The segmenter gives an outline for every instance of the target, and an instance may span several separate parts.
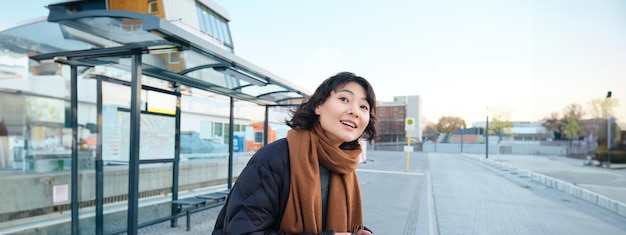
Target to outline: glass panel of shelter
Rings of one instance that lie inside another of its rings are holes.
[[[145,66],[164,68],[170,71],[178,72],[188,68],[217,62],[209,56],[190,50],[179,52],[171,48],[172,43],[158,36],[140,28],[141,22],[135,19],[100,17],[88,18],[62,21],[61,25],[56,23],[42,22],[19,28],[14,31],[9,30],[0,33],[0,46],[25,53],[31,56],[58,52],[58,56],[67,56],[80,50],[104,48],[115,49],[126,49],[123,44],[137,44],[138,48],[147,47],[155,48],[166,46],[158,50],[150,50],[158,54],[145,54],[141,56]],[[70,62],[95,65],[90,74],[113,78],[114,80],[131,81],[128,71],[133,68],[127,56],[117,57],[98,57],[85,50],[82,55],[92,58],[88,60],[74,60]],[[214,89],[222,95],[230,95],[231,97],[254,98],[254,94],[236,93],[229,89],[247,84],[245,80],[235,79],[219,74],[211,69],[202,69],[190,77],[216,85],[222,89]],[[120,178],[122,183],[114,181],[106,182],[105,195],[105,203],[128,200],[124,196],[128,192],[128,167],[121,166],[122,172],[126,172],[126,179]],[[122,92],[128,94],[119,106],[103,108],[103,124],[120,121],[127,112],[124,107],[130,106],[130,92]],[[171,82],[142,76],[144,84],[166,91],[171,91],[175,86]],[[81,207],[90,207],[93,193],[87,190],[81,193],[79,200]],[[79,104],[79,115],[85,113],[93,113],[93,103]],[[81,86],[80,84],[95,81],[91,79],[79,79],[78,89],[90,91],[94,90],[92,82],[90,86]],[[124,218],[116,223],[114,217],[107,217],[108,224],[118,224],[122,227],[126,227]],[[79,119],[79,124],[86,121],[86,125],[95,123],[96,115],[89,115],[88,119]],[[218,129],[224,133],[228,121],[215,121],[215,126],[223,126]],[[78,184],[83,188],[93,188],[88,185],[94,182],[82,180]],[[49,131],[27,131],[25,135],[35,135]],[[40,27],[53,31],[42,37]],[[124,128],[117,127],[109,130],[118,133],[125,132]],[[263,84],[259,88],[272,89],[276,87]],[[150,96],[146,97],[146,92],[142,92],[143,101],[149,101]],[[102,94],[119,92],[120,90],[108,91],[106,87]],[[92,169],[79,174],[93,174]],[[267,90],[264,92],[260,91],[259,94],[266,94],[275,90]],[[200,123],[207,120],[200,119],[191,123]],[[63,99],[70,96],[67,89]],[[149,106],[142,106],[141,110],[146,111]],[[67,201],[58,201],[56,207]],[[117,151],[119,155],[123,154],[120,147]],[[115,50],[99,50],[103,53]],[[241,124],[235,123],[235,130]],[[59,132],[51,128],[51,133]],[[64,76],[66,85],[68,75]],[[75,187],[71,193],[77,192]],[[53,194],[59,196],[63,196],[62,189],[60,195]],[[141,176],[140,181],[147,177]],[[167,187],[166,184],[158,187]],[[116,166],[110,166],[112,170]],[[94,231],[90,229],[87,233]],[[145,116],[141,114],[143,120]]]

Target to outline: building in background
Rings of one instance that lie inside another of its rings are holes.
[[[511,123],[510,134],[507,136],[503,136],[503,140],[508,141],[530,142],[537,141],[548,141],[553,139],[553,134],[547,131],[541,122],[515,121]],[[472,129],[478,128],[477,134],[483,135],[483,131],[486,126],[485,122],[476,122],[472,123]],[[469,131],[464,134],[470,133]],[[471,131],[472,133],[475,131]]]
[[[407,142],[407,138],[409,134],[405,129],[405,122],[406,118],[413,118],[415,121],[415,129],[410,134],[411,142],[422,142],[422,136],[423,123],[422,112],[422,101],[420,96],[415,95],[413,96],[395,96],[393,102],[379,102],[377,105],[377,113],[376,113],[380,136],[376,141],[380,143],[395,142]]]

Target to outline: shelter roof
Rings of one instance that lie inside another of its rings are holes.
[[[131,63],[130,56],[134,54],[142,54],[142,72],[145,77],[155,78],[195,89],[199,89],[261,105],[275,106],[296,104],[310,96],[310,92],[236,55],[212,42],[210,36],[197,31],[187,29],[182,25],[147,14],[127,11],[109,10],[89,10],[77,12],[71,12],[60,6],[50,6],[50,13],[47,19],[13,28],[0,32],[0,46],[14,53],[27,53],[30,58],[38,61],[53,60],[60,63],[94,67],[104,66],[118,69],[115,75],[99,74],[124,80],[130,78]]]

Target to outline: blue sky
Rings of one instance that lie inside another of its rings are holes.
[[[422,96],[424,119],[435,123],[442,115],[458,116],[470,123],[483,120],[497,110],[509,110],[513,121],[537,121],[553,112],[560,112],[570,103],[577,103],[586,108],[592,99],[603,98],[610,89],[621,104],[615,111],[619,122],[626,122],[626,1],[590,0],[485,0],[475,1],[453,0],[434,1],[426,0],[395,0],[389,1],[353,0],[333,1],[329,0],[307,1],[267,0],[261,1],[227,0],[214,0],[227,10],[231,18],[230,25],[237,55],[303,87],[312,91],[326,78],[340,71],[350,71],[367,78],[373,85],[380,101],[392,101],[394,95],[418,95]],[[48,15],[43,5],[53,1],[26,0],[13,3],[0,9],[0,30],[25,20]]]
[[[373,84],[379,100],[390,101],[397,95],[420,95],[423,99],[423,110],[426,120],[436,122],[443,115],[461,116],[469,123],[484,120],[490,110],[510,110],[512,121],[537,121],[553,112],[560,112],[570,103],[578,103],[585,108],[592,99],[603,98],[609,89],[621,103],[626,103],[626,1],[556,0],[507,1],[497,0],[466,1],[462,0],[431,1],[427,0],[361,1],[353,0],[289,1],[269,0],[263,1],[215,0],[229,12],[236,54],[281,76],[312,90],[324,79],[339,71],[347,70],[363,76]],[[623,104],[617,108],[616,116],[621,123],[626,119],[626,112]]]
[[[15,2],[7,6],[0,7],[0,30],[2,30],[13,27],[24,22],[32,19],[36,17],[42,17],[47,16],[48,12],[47,8],[43,7],[52,1],[25,0]]]

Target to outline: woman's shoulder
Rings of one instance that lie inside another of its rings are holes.
[[[272,155],[288,153],[288,144],[286,138],[281,138],[260,148],[255,155],[266,155],[264,154]]]
[[[260,163],[264,165],[268,162],[271,162],[275,164],[278,162],[288,162],[289,158],[288,144],[286,138],[281,138],[260,148],[252,157],[251,162]]]

